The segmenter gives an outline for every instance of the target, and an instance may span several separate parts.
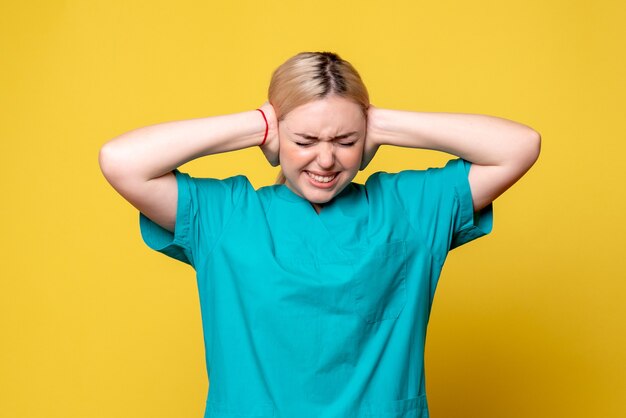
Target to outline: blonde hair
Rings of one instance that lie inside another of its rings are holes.
[[[268,98],[276,113],[276,117],[279,122],[292,110],[304,104],[321,99],[331,94],[350,99],[360,105],[366,118],[369,105],[369,94],[359,74],[353,66],[338,55],[330,52],[302,52],[290,58],[275,70],[272,76],[268,92]],[[276,180],[276,184],[283,184],[286,179],[281,169]]]

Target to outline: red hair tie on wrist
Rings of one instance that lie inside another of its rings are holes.
[[[255,109],[261,112],[261,113],[265,122],[266,126],[265,130],[265,134],[262,143],[258,146],[263,146],[266,141],[268,133],[268,130],[269,128],[267,119],[264,113],[261,109]]]

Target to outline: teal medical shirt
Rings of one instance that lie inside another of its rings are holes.
[[[246,177],[237,176],[225,179],[195,178],[175,170],[178,187],[178,198],[175,234],[168,232],[140,213],[140,228],[147,246],[193,266],[196,271],[203,325],[207,369],[210,382],[205,417],[347,418],[352,417],[428,417],[424,370],[424,353],[426,330],[438,278],[449,250],[492,231],[492,205],[474,214],[468,176],[470,162],[455,158],[441,168],[372,174],[364,184],[351,183],[317,214],[312,205],[282,184],[254,189]]]

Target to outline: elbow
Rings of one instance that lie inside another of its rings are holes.
[[[527,140],[528,144],[528,157],[529,167],[533,165],[537,160],[540,154],[541,148],[541,137],[540,133],[532,129]]]
[[[98,162],[102,173],[108,182],[113,185],[123,175],[122,170],[124,165],[118,149],[113,143],[107,142],[100,148],[98,156]]]
[[[100,148],[98,156],[98,161],[100,169],[107,180],[112,170],[115,165],[113,162],[113,151],[110,143],[106,143]]]
[[[541,148],[541,135],[536,131],[528,127],[521,132],[520,131],[514,141],[510,141],[510,147],[507,152],[507,156],[505,164],[511,169],[519,173],[524,173],[530,169],[535,163],[539,156]]]
[[[518,169],[524,172],[528,171],[535,163],[538,160],[541,149],[541,136],[539,132],[531,129],[518,141],[518,146],[515,159]]]

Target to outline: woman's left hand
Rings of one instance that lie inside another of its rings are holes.
[[[377,108],[370,104],[368,110],[367,125],[365,141],[363,152],[362,160],[360,170],[364,170],[369,164],[372,160],[381,144],[377,139],[377,132],[375,127],[376,117],[376,112]]]

